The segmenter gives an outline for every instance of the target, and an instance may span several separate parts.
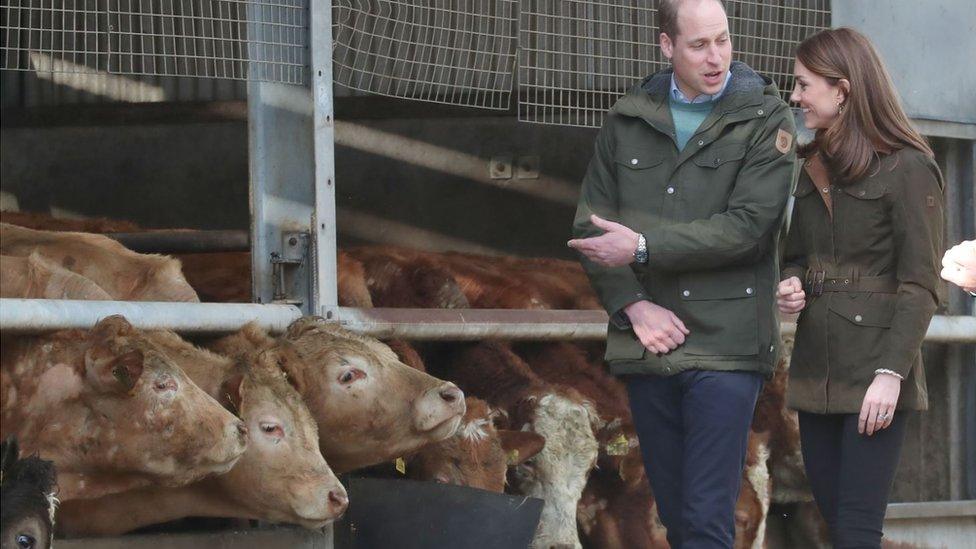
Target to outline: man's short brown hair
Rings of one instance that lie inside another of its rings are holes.
[[[659,0],[657,11],[658,25],[660,33],[667,34],[673,41],[679,33],[677,20],[679,7],[683,0]],[[724,0],[714,0],[722,6],[723,10],[727,12]]]

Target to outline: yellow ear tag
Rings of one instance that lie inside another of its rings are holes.
[[[629,445],[628,440],[624,434],[620,434],[618,437],[607,443],[606,449],[607,455],[616,456],[626,455],[629,450]]]
[[[405,475],[406,473],[406,467],[405,460],[401,457],[395,459],[395,468],[400,474]]]
[[[507,457],[507,465],[512,466],[517,465],[519,461],[519,453],[518,449],[513,449],[508,452]]]

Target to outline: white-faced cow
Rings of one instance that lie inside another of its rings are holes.
[[[227,472],[245,450],[246,430],[243,423],[198,387],[140,331],[118,315],[101,320],[92,330],[69,330],[36,337],[5,337],[0,352],[2,436],[17,435],[24,450],[54,461],[58,469],[59,497],[63,500],[89,498],[147,485],[183,485],[210,474]]]
[[[0,443],[0,452],[2,459],[0,466],[0,548],[5,549],[46,549],[51,546],[57,500],[55,496],[56,483],[53,463],[35,456],[21,457],[16,439],[12,437]]]
[[[510,429],[532,431],[544,437],[546,445],[537,455],[513,469],[509,477],[509,484],[516,493],[542,498],[545,503],[533,547],[581,547],[576,526],[577,506],[589,473],[595,464],[599,447],[593,432],[600,422],[593,408],[575,391],[552,386],[531,372],[528,366],[503,343],[483,343],[474,345],[453,345],[432,352],[426,361],[427,368],[436,375],[456,381],[464,390],[485,400],[491,405],[506,412]]]

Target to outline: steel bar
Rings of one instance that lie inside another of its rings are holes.
[[[194,253],[250,251],[249,235],[247,231],[233,230],[155,230],[146,232],[130,233],[108,233],[104,235],[119,242],[131,250],[140,253]]]
[[[606,337],[607,316],[603,311],[476,309],[412,309],[382,308],[366,309],[338,307],[335,320],[352,331],[380,338],[401,338],[419,340],[470,340],[493,339],[531,340],[602,340]],[[89,327],[106,315],[123,314],[138,327],[168,329],[188,333],[231,332],[253,319],[271,332],[280,332],[302,314],[297,307],[286,305],[222,304],[10,299],[0,299],[0,331],[27,332]],[[944,343],[976,343],[976,316],[936,316],[931,323],[925,341]],[[783,334],[794,334],[794,323],[782,323]]]
[[[85,329],[93,326],[101,319],[114,314],[121,314],[136,327],[143,329],[167,329],[186,334],[214,334],[234,332],[249,322],[257,322],[259,326],[272,333],[282,333],[291,322],[302,316],[298,307],[287,305],[224,304],[206,303],[146,302],[16,299],[5,298],[0,300],[0,329],[5,333],[36,333],[65,329]]]

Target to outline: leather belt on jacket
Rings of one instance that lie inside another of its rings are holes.
[[[883,293],[896,293],[899,284],[897,278],[893,275],[869,276],[860,276],[856,268],[845,271],[841,270],[817,270],[812,268],[807,270],[804,282],[804,290],[807,295],[815,297],[827,292],[860,292]]]

